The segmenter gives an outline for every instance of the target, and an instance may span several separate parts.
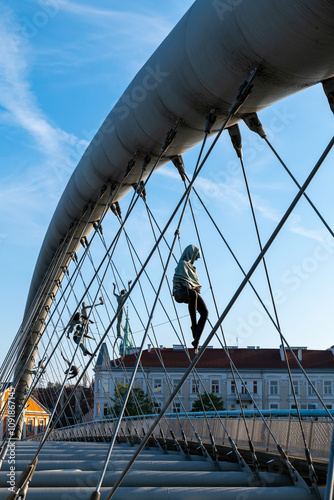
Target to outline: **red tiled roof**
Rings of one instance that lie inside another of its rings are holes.
[[[280,349],[255,349],[239,348],[229,350],[230,356],[238,369],[286,369],[286,363],[281,361]],[[302,359],[301,364],[306,369],[334,369],[334,356],[330,350],[308,350],[304,349],[302,352]],[[224,350],[209,348],[204,353],[197,365],[198,368],[229,368],[229,362]],[[184,350],[175,350],[172,348],[164,348],[159,350],[166,368],[185,368],[189,366],[189,361]],[[144,349],[141,360],[141,364],[145,367],[161,367],[160,359],[154,349],[149,351]],[[126,366],[131,367],[135,365],[136,356],[133,354],[125,356],[123,361]],[[288,351],[288,358],[291,368],[299,368],[291,353]],[[191,359],[194,359],[194,349],[189,349]],[[294,350],[296,357],[298,357],[298,350]],[[111,362],[112,366],[115,364]]]

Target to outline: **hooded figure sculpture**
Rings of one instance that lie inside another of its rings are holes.
[[[177,303],[187,303],[191,320],[191,326],[192,334],[194,339],[192,343],[193,344],[196,355],[198,351],[198,344],[208,316],[208,311],[204,301],[199,294],[201,288],[194,263],[200,256],[200,251],[195,245],[188,245],[183,252],[180,260],[175,270],[173,281],[173,295]],[[196,320],[196,311],[200,313],[200,318],[197,324]]]

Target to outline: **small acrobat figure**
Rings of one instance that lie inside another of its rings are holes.
[[[67,333],[67,337],[69,340],[70,336],[70,335],[73,331],[75,326],[78,325],[82,325],[84,321],[84,319],[81,313],[77,312],[76,312],[72,318],[72,319],[69,324],[69,327]]]
[[[92,354],[86,347],[84,338],[89,338],[93,340],[96,340],[92,337],[87,334],[88,329],[88,325],[85,327],[81,326],[83,325],[77,325],[76,330],[73,335],[73,341],[79,346],[82,351],[84,356],[88,355],[92,355]],[[84,328],[84,332],[83,333],[83,328]]]
[[[68,377],[68,381],[69,380],[76,377],[79,373],[79,368],[72,364],[71,369],[70,366],[71,364],[69,360],[66,359],[62,352],[61,351],[61,355],[66,363],[68,364],[69,368],[63,373],[70,375],[72,375]]]
[[[104,300],[103,297],[99,298],[100,302],[99,303],[92,305],[86,305],[86,302],[82,302],[82,307],[81,312],[76,312],[73,316],[69,324],[69,327],[67,333],[67,337],[69,340],[70,336],[70,335],[73,331],[75,326],[79,325],[83,325],[85,321],[87,321],[89,313],[88,314],[88,309],[99,306],[104,304]],[[89,319],[89,323],[94,323],[93,321]]]
[[[105,303],[103,297],[99,297],[100,302],[96,304],[91,305],[87,305],[86,302],[82,302],[82,305],[81,314],[84,320],[87,320],[88,318],[88,309],[91,309],[100,305],[102,305]],[[91,324],[93,321],[89,320]]]
[[[117,324],[116,328],[117,332],[117,338],[121,338],[121,326],[123,318],[124,312],[124,303],[126,298],[129,293],[130,287],[132,280],[128,281],[128,291],[124,290],[126,289],[121,290],[120,295],[116,294],[116,285],[117,284],[113,283],[114,290],[113,288],[113,293],[117,300],[118,305],[117,312],[118,313],[117,320]]]
[[[39,373],[40,376],[42,376],[44,375],[46,371],[43,363],[44,363],[45,359],[46,361],[47,356],[45,355],[38,363],[36,367],[32,368],[34,369],[29,372],[33,375],[37,375]]]

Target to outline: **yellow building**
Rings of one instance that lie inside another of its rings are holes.
[[[23,434],[22,437],[24,438],[33,436],[44,431],[50,417],[50,413],[33,395],[28,400],[24,418]],[[1,410],[0,435],[3,439],[6,434],[7,427],[12,421],[7,419],[14,417],[14,398],[11,392],[11,388],[7,388],[4,393],[0,393],[0,406]],[[2,410],[6,404],[5,411],[2,414]],[[9,396],[10,399],[7,405],[6,405]]]

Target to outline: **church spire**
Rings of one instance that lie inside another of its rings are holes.
[[[126,320],[124,328],[124,339],[122,342],[120,350],[122,356],[127,355],[129,354],[131,349],[133,346],[133,344],[131,340],[131,332],[129,322],[128,312],[128,308],[127,307],[126,316]]]

